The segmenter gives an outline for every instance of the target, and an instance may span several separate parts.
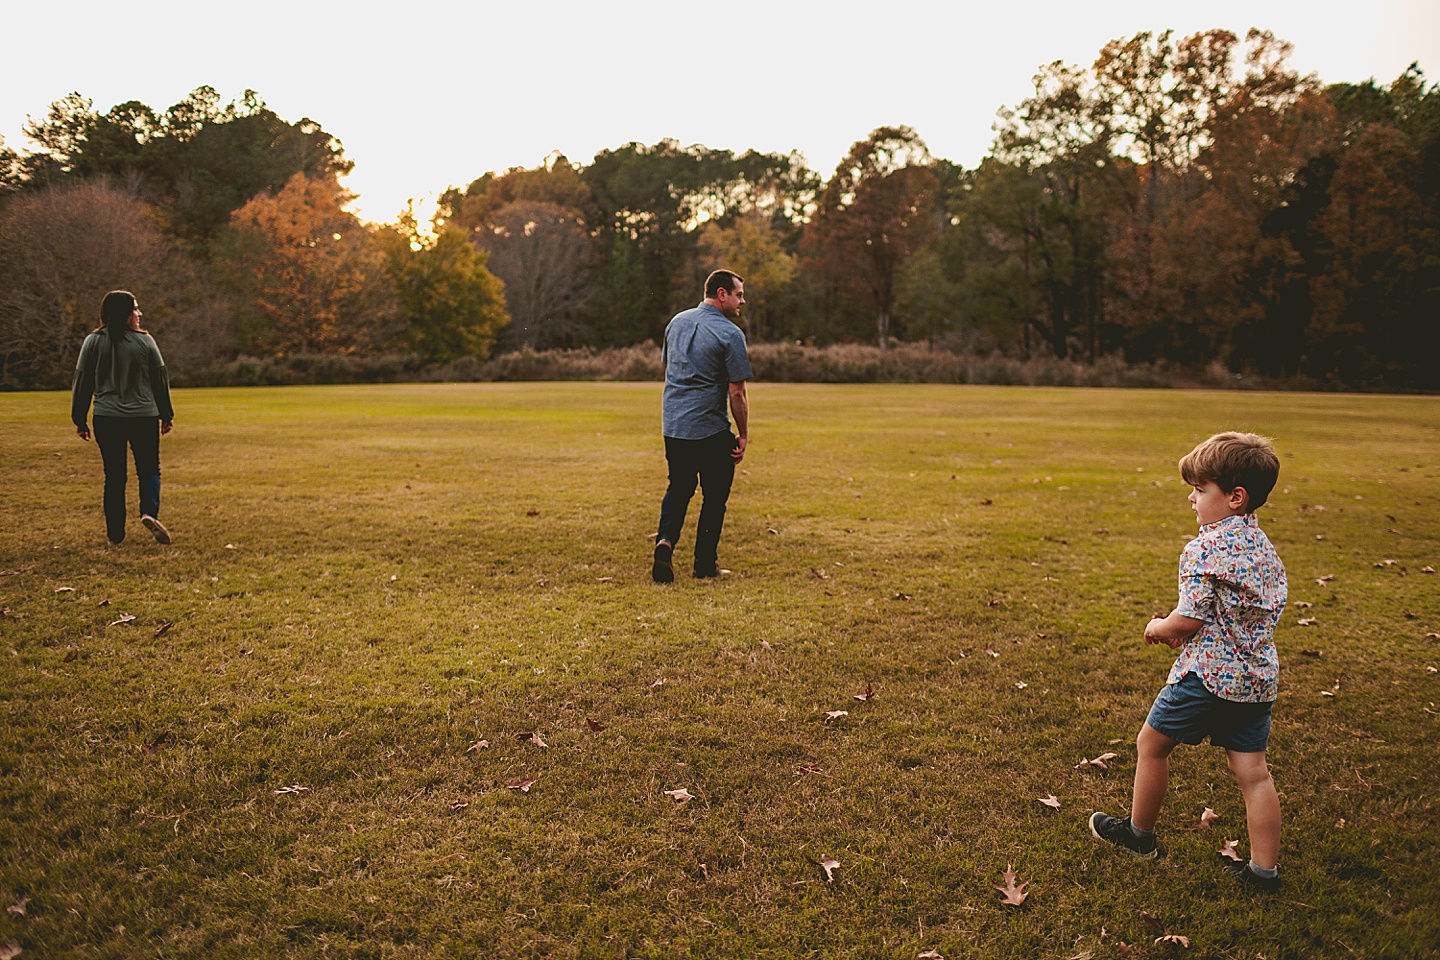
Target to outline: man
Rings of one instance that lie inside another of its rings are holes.
[[[732,271],[715,270],[706,280],[702,304],[675,315],[666,327],[663,354],[667,376],[661,405],[669,484],[662,503],[651,576],[657,584],[674,581],[672,554],[698,481],[703,493],[693,561],[694,577],[707,578],[719,576],[717,550],[735,468],[743,458],[748,442],[748,401],[745,382],[752,376],[744,334],[736,324],[745,301],[743,280]],[[727,396],[735,430],[732,435],[726,411]]]

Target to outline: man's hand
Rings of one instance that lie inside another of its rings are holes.
[[[738,464],[743,460],[744,455],[748,442],[748,438],[744,436],[736,437],[735,445],[732,449],[731,455],[734,462]]]
[[[88,441],[90,438],[90,431],[88,425],[81,424],[75,426],[76,435],[83,441]]]
[[[163,421],[160,426],[160,433],[163,435],[168,434],[173,428],[173,421]]]

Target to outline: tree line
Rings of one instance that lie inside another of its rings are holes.
[[[921,343],[947,351],[1228,369],[1323,386],[1399,389],[1440,388],[1440,96],[1415,65],[1391,83],[1327,84],[1292,69],[1289,45],[1267,33],[1214,31],[1185,36],[1145,33],[1107,43],[1088,68],[1056,62],[1040,68],[1030,98],[1001,112],[990,154],[971,170],[932,155],[913,129],[883,126],[856,143],[827,179],[796,154],[739,153],[671,141],[623,144],[580,164],[556,153],[534,167],[492,172],[443,194],[430,230],[405,213],[394,224],[366,224],[349,212],[340,179],[353,166],[338,142],[313,120],[283,121],[252,92],[227,105],[207,86],[161,113],[134,101],[102,113],[73,93],[25,128],[36,149],[22,154],[0,145],[0,387],[64,384],[104,289],[135,288],[177,369],[205,370],[245,357],[405,355],[413,365],[440,365],[522,348],[617,347],[657,340],[672,313],[693,304],[705,273],[723,263],[747,278],[747,333],[752,342]]]

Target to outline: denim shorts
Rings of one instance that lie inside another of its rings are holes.
[[[1165,686],[1155,699],[1146,721],[1156,731],[1180,742],[1193,745],[1201,744],[1208,735],[1213,746],[1239,752],[1260,752],[1267,749],[1273,702],[1239,702],[1222,699],[1206,689],[1198,674],[1189,673],[1175,683]]]

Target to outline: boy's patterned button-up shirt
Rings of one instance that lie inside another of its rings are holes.
[[[1176,609],[1181,615],[1204,621],[1204,625],[1183,647],[1167,678],[1167,685],[1177,682],[1190,672],[1198,675],[1208,690],[1225,700],[1244,702],[1270,702],[1277,698],[1279,665],[1273,635],[1289,596],[1285,570],[1272,544],[1252,514],[1229,517],[1203,527],[1183,551],[1179,563],[1179,601]]]

